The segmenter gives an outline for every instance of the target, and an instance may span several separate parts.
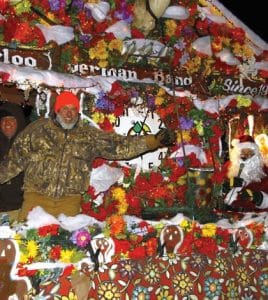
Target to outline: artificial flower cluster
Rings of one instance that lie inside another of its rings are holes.
[[[178,7],[185,10],[185,18],[178,20],[174,17],[164,18],[161,23],[162,29],[157,31],[158,37],[155,30],[147,36],[135,25],[135,2],[126,0],[122,1],[115,0],[105,1],[98,0],[52,1],[25,0],[21,1],[1,1],[0,13],[6,17],[1,19],[0,24],[2,31],[2,41],[14,46],[24,45],[41,48],[52,41],[45,38],[38,25],[52,26],[59,25],[73,28],[75,43],[67,43],[62,46],[63,50],[61,62],[65,64],[61,67],[64,71],[66,64],[88,61],[95,62],[100,67],[118,67],[127,61],[123,49],[123,43],[129,39],[156,39],[173,51],[171,62],[173,68],[178,66],[187,71],[188,74],[199,73],[206,76],[219,72],[230,75],[238,75],[240,71],[238,65],[221,58],[221,53],[227,49],[238,62],[247,64],[253,58],[260,62],[267,54],[265,51],[257,56],[247,42],[246,34],[242,28],[236,26],[227,20],[222,22],[223,15],[215,6],[208,5],[208,1],[182,1],[172,0],[169,6]],[[210,51],[204,51],[192,44],[200,38],[209,38]],[[255,78],[263,76],[267,79],[267,70],[258,69]],[[112,27],[123,23],[123,29],[119,27],[113,31]],[[148,59],[147,63],[152,62],[157,65],[156,61]],[[136,59],[135,64],[145,61]],[[221,22],[216,22],[217,18],[221,19]],[[136,53],[133,49],[130,54]],[[209,14],[214,15],[212,19]],[[125,34],[120,35],[119,31]]]
[[[85,249],[90,242],[95,230],[95,227],[82,229],[71,232],[65,230],[56,224],[52,224],[33,229],[28,229],[25,235],[18,234],[15,238],[19,244],[21,256],[20,254],[19,264],[22,266],[26,264],[30,264],[33,262],[51,262],[74,263],[80,261],[85,255]]]
[[[29,229],[23,234],[15,236],[14,239],[18,242],[20,251],[20,258],[18,266],[18,276],[35,276],[39,271],[45,276],[46,272],[41,270],[34,270],[28,267],[30,264],[39,262],[48,263],[65,263],[67,267],[64,272],[72,273],[77,266],[77,263],[88,256],[88,248],[96,234],[96,229],[95,225],[79,229],[72,232],[67,231],[55,224],[53,224],[33,229]],[[165,255],[184,255],[191,256],[195,252],[213,259],[219,251],[229,249],[235,252],[242,248],[249,248],[256,249],[263,243],[265,234],[264,224],[260,222],[251,222],[242,229],[236,228],[237,233],[243,230],[251,233],[252,237],[251,243],[243,244],[243,239],[234,241],[233,236],[234,229],[225,229],[220,227],[213,223],[200,224],[193,220],[184,217],[176,226],[180,227],[183,233],[180,241],[180,246],[173,251],[171,248]],[[113,240],[115,247],[112,259],[143,259],[149,256],[163,255],[162,247],[166,247],[161,242],[161,232],[170,224],[166,224],[161,221],[152,223],[148,221],[136,218],[127,220],[123,215],[115,214],[106,218],[102,231],[105,237]]]

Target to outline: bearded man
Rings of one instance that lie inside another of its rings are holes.
[[[244,212],[268,210],[268,173],[261,154],[257,145],[252,137],[247,135],[245,135],[237,139],[233,140],[232,145],[233,147],[230,152],[230,161],[228,162],[227,175],[229,182],[229,188],[230,190],[225,197],[224,201],[227,205],[227,209],[235,210]]]
[[[131,159],[149,151],[153,151],[160,147],[168,146],[174,143],[176,139],[175,133],[167,129],[161,130],[156,135],[132,136],[124,136],[102,131],[85,123],[80,117],[79,113],[80,107],[79,99],[73,93],[66,91],[56,97],[53,116],[47,119],[41,118],[30,124],[17,136],[8,154],[0,164],[0,185],[23,172],[25,173],[23,186],[24,192],[24,199],[19,219],[24,220],[31,209],[35,206],[41,206],[50,214],[57,216],[62,213],[72,217],[80,212],[81,193],[88,189],[90,173],[94,159],[100,157],[109,160],[120,160]]]

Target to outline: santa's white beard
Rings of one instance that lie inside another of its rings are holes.
[[[252,182],[260,182],[262,178],[266,176],[266,175],[263,170],[263,163],[261,155],[258,153],[244,161],[240,159],[240,155],[241,154],[236,151],[235,150],[233,154],[231,150],[230,157],[231,165],[229,169],[228,176],[229,178],[233,177],[237,177],[237,176],[241,178],[245,181],[246,185]]]

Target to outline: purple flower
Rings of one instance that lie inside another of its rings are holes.
[[[91,239],[91,237],[88,231],[83,229],[80,229],[74,232],[73,233],[71,237],[71,241],[75,244],[80,247],[86,247]]]
[[[150,110],[154,110],[155,108],[155,97],[152,95],[148,95],[147,98],[147,105]]]
[[[82,0],[73,0],[72,3],[72,7],[75,8],[80,11],[81,10],[84,8],[84,1]]]
[[[100,92],[98,96],[99,96],[99,97],[96,102],[96,108],[108,111],[114,111],[115,107],[113,103],[110,101],[109,100],[106,95],[102,92]]]
[[[88,44],[92,38],[92,36],[90,35],[85,34],[81,34],[79,37],[82,42],[86,44]]]
[[[51,11],[58,11],[60,8],[60,0],[49,0],[49,4],[50,4]]]
[[[121,1],[120,6],[120,7],[114,14],[115,18],[120,19],[118,20],[123,20],[128,23],[131,23],[133,19],[133,17],[129,12],[127,8],[127,4],[126,1]]]
[[[179,120],[180,126],[182,130],[188,130],[192,128],[194,123],[193,120],[183,117],[180,117]]]

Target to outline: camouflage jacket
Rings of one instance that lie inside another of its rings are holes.
[[[48,196],[56,198],[65,195],[70,195],[79,194],[87,189],[89,184],[89,177],[93,160],[99,157],[109,160],[131,159],[150,150],[147,145],[146,140],[146,136],[135,136],[127,137],[105,132],[92,127],[80,120],[72,130],[65,130],[51,119],[40,119],[28,125],[17,137],[6,159],[0,165],[0,184],[9,180],[23,171],[25,172],[24,183],[24,191],[30,191],[39,192]]]

